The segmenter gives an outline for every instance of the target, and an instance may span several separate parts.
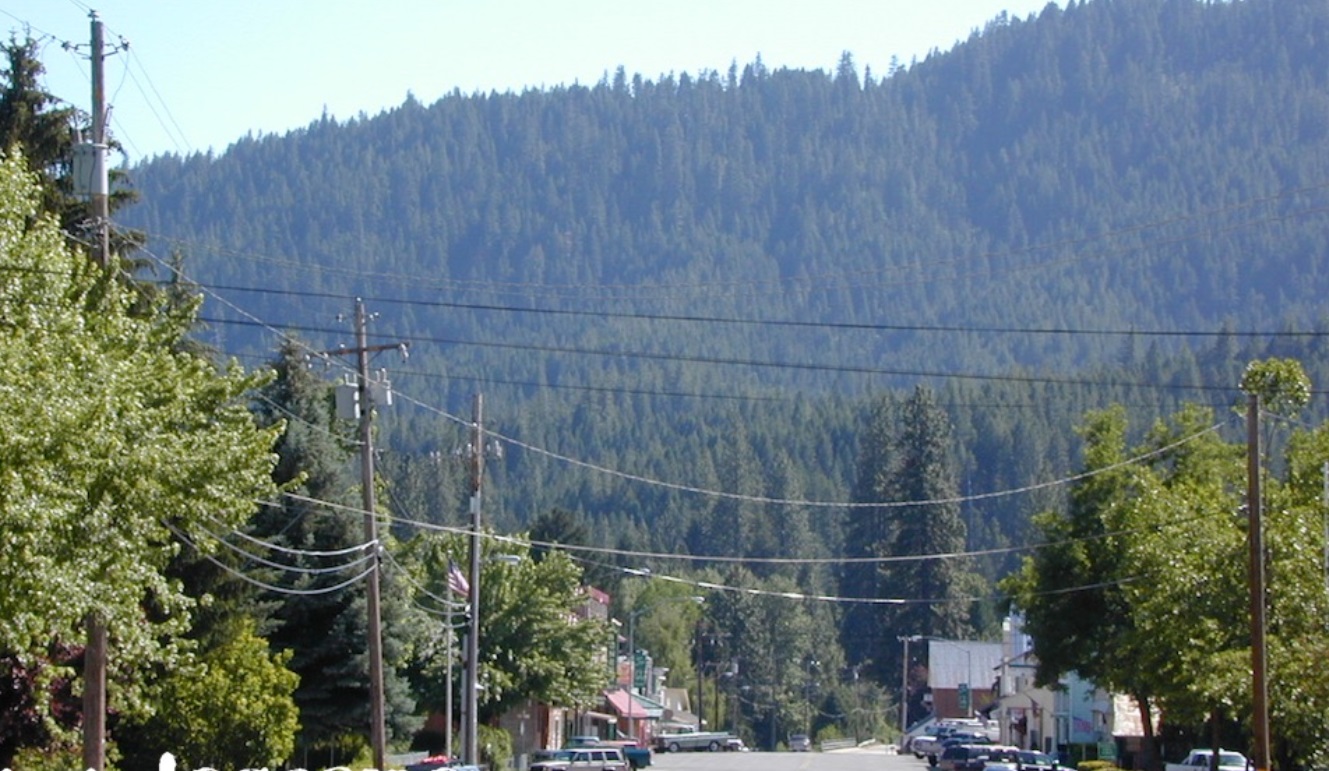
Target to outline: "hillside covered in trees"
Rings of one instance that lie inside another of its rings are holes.
[[[860,472],[861,444],[878,394],[897,402],[922,382],[953,429],[950,447],[966,545],[980,549],[1024,541],[1030,515],[1063,495],[1055,486],[1025,495],[977,497],[1067,477],[1079,461],[1074,428],[1085,411],[1118,402],[1145,421],[1194,400],[1227,415],[1245,362],[1268,354],[1302,358],[1315,383],[1329,382],[1322,360],[1329,179],[1329,6],[1312,0],[1094,0],[1050,6],[1035,18],[998,18],[954,49],[881,73],[859,71],[848,53],[834,72],[769,69],[759,60],[715,72],[645,76],[618,71],[601,82],[514,93],[459,94],[341,123],[325,118],[289,135],[244,138],[220,154],[157,157],[130,170],[143,201],[119,219],[148,233],[150,255],[183,254],[185,274],[207,288],[205,341],[252,364],[270,359],[286,334],[322,351],[350,341],[350,328],[334,320],[362,296],[376,314],[370,342],[410,341],[410,362],[382,357],[400,397],[382,419],[383,467],[399,510],[435,522],[462,521],[464,468],[451,460],[474,393],[484,392],[487,426],[512,441],[505,459],[490,464],[486,510],[500,530],[524,527],[555,508],[587,517],[595,541],[639,550],[761,557],[841,555],[853,510],[779,502],[850,501]],[[815,592],[834,585],[832,568],[767,568]],[[989,581],[1013,567],[1009,555],[974,566]]]

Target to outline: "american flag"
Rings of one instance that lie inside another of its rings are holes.
[[[456,564],[450,561],[448,575],[448,586],[451,591],[458,594],[467,595],[469,592],[469,583],[466,577]]]

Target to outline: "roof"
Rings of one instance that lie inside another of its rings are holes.
[[[997,675],[996,671],[1003,661],[1003,644],[998,642],[929,639],[928,653],[929,685],[934,688],[955,689],[963,682],[972,688],[985,689],[990,687]]]
[[[658,703],[646,698],[623,689],[607,690],[604,695],[608,703],[618,716],[633,719],[660,719],[664,712],[664,707]]]

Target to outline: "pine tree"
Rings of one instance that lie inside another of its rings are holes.
[[[85,231],[88,214],[87,204],[75,196],[70,174],[76,130],[90,130],[90,123],[86,114],[46,91],[40,83],[45,69],[37,57],[39,42],[29,37],[21,41],[14,37],[0,49],[7,63],[6,69],[0,72],[0,151],[9,152],[16,147],[23,152],[27,168],[38,176],[41,190],[40,210],[55,215],[65,233],[78,234]],[[112,190],[108,203],[112,213],[137,199],[137,194],[129,187],[123,170],[114,169],[109,172]],[[112,238],[113,251],[123,254],[142,242],[142,234],[132,231],[117,231]]]
[[[45,69],[37,57],[38,42],[30,37],[21,42],[12,38],[2,49],[8,66],[0,75],[4,78],[3,89],[0,93],[0,148],[7,152],[16,146],[21,147],[29,171],[38,175],[42,190],[41,207],[43,211],[59,213],[62,226],[69,225],[65,212],[73,206],[84,207],[71,199],[72,188],[68,177],[72,150],[72,128],[79,115],[74,107],[60,104],[60,100],[43,89],[40,82]]]
[[[278,376],[261,397],[258,412],[269,421],[285,420],[287,430],[278,445],[279,458],[274,480],[291,492],[279,505],[267,506],[254,520],[255,535],[305,551],[334,551],[364,541],[357,484],[348,461],[353,442],[346,423],[334,417],[331,387],[309,370],[302,347],[287,342],[275,364]],[[306,575],[297,582],[298,590],[315,593],[282,597],[268,638],[275,649],[293,652],[288,666],[301,676],[295,697],[300,709],[301,732],[299,742],[302,752],[313,750],[353,753],[369,730],[367,629],[364,582],[336,591],[321,592],[344,582],[363,565],[342,572]],[[402,737],[417,728],[408,684],[396,671],[405,644],[398,638],[404,626],[390,620],[405,617],[401,594],[391,591],[390,573],[383,576],[384,682],[389,732]],[[304,567],[323,568],[327,560],[304,558]]]
[[[847,611],[842,644],[853,662],[879,682],[890,682],[899,670],[895,637],[907,635],[958,637],[968,631],[968,606],[954,597],[974,583],[966,564],[955,558],[938,556],[963,551],[966,533],[955,498],[958,494],[949,451],[951,427],[930,389],[920,386],[901,404],[883,398],[875,403],[861,448],[854,502],[890,504],[854,508],[847,524],[847,541],[854,557],[905,560],[853,563],[844,571],[843,593],[852,597],[906,600],[905,604],[856,604]],[[900,505],[915,500],[919,505]]]
[[[936,636],[946,638],[965,637],[970,630],[968,604],[955,597],[972,586],[967,560],[939,555],[951,555],[964,551],[966,534],[957,501],[958,489],[950,453],[951,425],[929,388],[918,386],[900,408],[890,474],[886,486],[888,499],[896,502],[919,501],[919,505],[892,508],[892,555],[919,558],[886,564],[883,571],[883,583],[900,597],[913,601],[902,608],[895,605],[892,619],[896,634]]]

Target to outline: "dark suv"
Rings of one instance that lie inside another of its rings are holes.
[[[948,747],[943,751],[938,761],[937,768],[941,771],[982,771],[988,757],[994,753],[1006,748],[988,743],[989,744],[955,744]]]

